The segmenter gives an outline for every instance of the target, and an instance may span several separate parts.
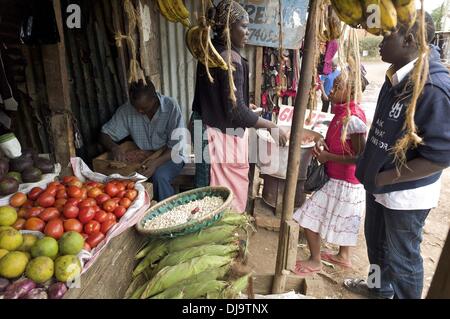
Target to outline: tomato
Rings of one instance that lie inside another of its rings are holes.
[[[19,219],[20,218],[26,218],[28,209],[22,207],[22,208],[19,209],[17,213]]]
[[[60,184],[60,185],[57,186],[57,191],[66,190],[66,189],[65,185]]]
[[[85,224],[91,220],[95,217],[95,210],[91,207],[85,207],[81,208],[79,213],[78,218],[81,223]]]
[[[51,207],[44,209],[44,211],[40,213],[38,217],[42,219],[42,220],[46,222],[56,218],[58,218],[60,217],[60,213],[57,208]]]
[[[87,251],[91,251],[91,247],[90,246],[87,242],[85,242],[83,248],[83,249]]]
[[[99,206],[95,205],[93,206],[92,206],[95,212],[96,213],[101,210]]]
[[[17,230],[22,230],[25,226],[26,220],[23,218],[18,218],[15,223],[10,227],[12,227]]]
[[[102,223],[106,221],[107,219],[107,213],[105,211],[101,210],[100,210],[96,212],[94,219],[100,223]]]
[[[63,182],[64,184],[68,184],[70,182],[75,180],[79,180],[78,179],[76,176],[64,176],[63,178]]]
[[[41,188],[39,187],[35,187],[31,189],[31,190],[28,194],[28,198],[33,201],[37,200],[37,198],[45,191]]]
[[[109,195],[105,194],[101,194],[97,196],[96,199],[98,205],[102,205],[102,204],[112,198]]]
[[[119,219],[126,213],[127,209],[125,207],[121,206],[117,206],[114,211],[114,215]]]
[[[67,200],[65,199],[60,198],[55,201],[54,207],[61,213],[63,212],[64,206],[66,204]]]
[[[106,217],[106,221],[104,222],[108,221],[112,221],[116,222],[117,218],[113,213],[107,213]]]
[[[116,198],[112,198],[112,202],[113,200],[118,206],[120,201],[121,199],[122,198],[115,197]]]
[[[81,199],[84,200],[88,198],[87,193],[88,192],[86,188],[83,188],[81,189],[82,193]]]
[[[61,189],[63,190],[58,190],[56,194],[56,198],[59,199],[67,199],[68,197],[67,193],[65,189]]]
[[[102,208],[107,212],[113,212],[116,207],[117,207],[117,203],[112,199],[109,200],[103,203]]]
[[[72,205],[68,203],[64,206],[63,211],[63,215],[67,218],[77,218],[79,214],[79,208],[76,206]]]
[[[101,232],[106,235],[109,230],[117,223],[116,221],[108,220],[101,224]]]
[[[125,195],[125,197],[131,200],[132,201],[136,198],[138,194],[136,190],[128,190]]]
[[[83,200],[79,203],[78,207],[80,208],[80,209],[84,207],[92,207],[96,205],[97,204],[95,199],[91,198],[88,198]]]
[[[45,208],[53,206],[55,202],[55,197],[50,194],[46,192],[44,192],[38,197],[37,201],[38,205],[39,205]]]
[[[86,241],[91,248],[95,248],[105,237],[103,233],[99,232],[98,232],[91,234]]]
[[[57,186],[55,185],[49,185],[45,191],[46,192],[51,195],[54,196],[56,196],[57,192]]]
[[[48,236],[52,237],[58,240],[64,233],[64,229],[63,222],[59,219],[53,219],[48,222],[44,229],[44,233]]]
[[[27,196],[23,193],[21,192],[17,192],[11,197],[9,202],[12,207],[18,208],[25,204],[27,200]]]
[[[135,187],[135,182],[131,181],[129,181],[129,183],[127,185],[127,189],[129,190],[133,190]]]
[[[44,208],[42,207],[31,207],[31,208],[27,210],[26,219],[39,216],[44,210]]]
[[[119,201],[119,205],[125,207],[127,210],[131,205],[131,200],[127,198],[123,198]]]
[[[43,231],[46,223],[39,218],[35,217],[32,217],[28,219],[25,224],[24,229],[28,230]]]
[[[126,186],[125,186],[124,182],[116,182],[116,187],[118,188],[119,192],[126,190]]]
[[[79,204],[82,200],[80,199],[73,198],[69,198],[66,203],[74,206],[78,206]]]
[[[57,181],[52,181],[54,182],[50,182],[47,186],[48,187],[52,187],[54,186],[58,189],[59,186],[61,186],[61,183]]]
[[[105,187],[105,192],[111,197],[115,197],[119,191],[118,187],[117,186],[114,182],[108,182]]]
[[[32,201],[28,199],[22,206],[22,208],[28,209],[32,207],[33,207],[34,204],[33,201]]]
[[[117,193],[116,198],[123,198],[125,195],[126,194],[126,190],[121,190],[123,191],[120,191]]]
[[[86,234],[85,233],[81,233],[81,234],[85,241],[87,240],[89,236]]]
[[[84,225],[84,232],[89,235],[94,234],[92,233],[100,232],[101,226],[101,225],[98,221],[94,220],[92,220],[88,222]]]
[[[63,222],[63,224],[65,232],[74,231],[80,233],[81,233],[83,229],[83,225],[82,224],[79,220],[75,219],[68,219]]]
[[[66,184],[66,185],[70,187],[73,186],[80,188],[84,187],[83,186],[83,183],[77,179],[75,180],[73,180]]]
[[[76,186],[69,186],[67,189],[67,193],[70,198],[80,198],[82,197],[82,193],[81,188],[80,188]]]
[[[94,198],[94,199],[98,196],[103,193],[101,189],[97,187],[95,187],[91,188],[88,192],[88,197],[90,198]]]

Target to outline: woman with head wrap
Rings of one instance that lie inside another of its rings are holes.
[[[197,75],[192,118],[194,122],[194,134],[202,134],[203,143],[201,152],[196,152],[196,186],[227,186],[234,192],[233,208],[239,212],[243,212],[246,207],[249,179],[248,174],[249,167],[248,160],[248,137],[246,128],[267,128],[282,145],[286,144],[289,134],[283,130],[277,130],[277,126],[272,122],[258,117],[249,107],[249,70],[247,60],[242,57],[239,52],[245,45],[248,39],[248,31],[249,17],[244,8],[235,1],[223,0],[215,7],[213,45],[227,63],[230,59],[232,63],[235,100],[231,98],[229,72],[218,68],[209,69],[214,82],[209,81],[205,66],[199,62],[197,66]],[[201,120],[201,130],[197,129],[196,120]],[[200,157],[202,162],[197,161]],[[199,140],[198,136],[194,141]]]

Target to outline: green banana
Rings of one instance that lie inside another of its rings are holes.
[[[349,25],[355,27],[362,23],[364,18],[363,11],[360,1],[356,0],[332,0],[331,2],[334,9],[336,13],[340,20]]]

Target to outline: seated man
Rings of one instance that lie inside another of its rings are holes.
[[[119,161],[125,161],[125,154],[118,146],[117,142],[131,135],[134,142],[142,151],[154,151],[166,147],[161,156],[147,164],[141,173],[151,178],[154,188],[155,200],[160,201],[175,194],[171,182],[178,176],[184,165],[183,153],[184,149],[184,141],[172,140],[172,133],[177,129],[184,130],[184,122],[179,105],[174,99],[157,93],[152,81],[148,80],[146,85],[141,79],[138,83],[132,83],[129,90],[130,101],[119,107],[111,120],[102,127],[100,141],[104,147],[111,151],[115,159]],[[182,136],[178,132],[177,136]]]

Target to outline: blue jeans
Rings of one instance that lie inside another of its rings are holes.
[[[170,160],[165,163],[157,168],[151,178],[153,184],[154,196],[158,202],[176,194],[171,184],[174,179],[179,175],[184,166],[184,163],[177,164]]]
[[[378,265],[380,268],[380,286],[377,288],[370,288],[372,292],[382,297],[392,297],[402,299],[420,299],[422,294],[424,273],[423,268],[423,261],[420,251],[420,245],[422,241],[422,232],[425,220],[430,210],[391,210],[376,202],[372,194],[367,193],[366,202],[365,234],[369,261],[372,269],[372,265]],[[374,272],[369,272],[369,278],[375,278]]]

